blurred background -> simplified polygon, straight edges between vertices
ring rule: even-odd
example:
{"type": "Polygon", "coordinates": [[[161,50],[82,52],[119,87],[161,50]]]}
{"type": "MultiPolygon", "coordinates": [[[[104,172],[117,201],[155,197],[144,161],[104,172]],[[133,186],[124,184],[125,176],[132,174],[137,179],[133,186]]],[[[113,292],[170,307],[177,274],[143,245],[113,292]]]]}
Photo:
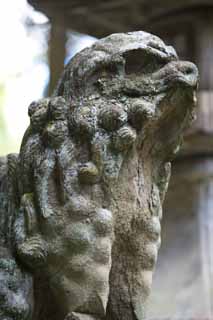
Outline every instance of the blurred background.
{"type": "Polygon", "coordinates": [[[10,152],[18,152],[22,136],[28,124],[27,107],[31,101],[50,95],[67,61],[77,52],[100,38],[115,32],[125,32],[139,30],[151,32],[159,36],[167,43],[175,47],[181,59],[194,61],[198,66],[200,73],[200,85],[198,97],[197,118],[192,127],[186,134],[183,146],[178,158],[174,160],[172,178],[164,206],[164,214],[162,226],[162,245],[153,282],[153,289],[148,310],[148,319],[152,320],[179,319],[213,320],[213,314],[213,0],[92,0],[6,0],[0,2],[0,35],[1,39],[0,62],[0,156],[10,152]]]}

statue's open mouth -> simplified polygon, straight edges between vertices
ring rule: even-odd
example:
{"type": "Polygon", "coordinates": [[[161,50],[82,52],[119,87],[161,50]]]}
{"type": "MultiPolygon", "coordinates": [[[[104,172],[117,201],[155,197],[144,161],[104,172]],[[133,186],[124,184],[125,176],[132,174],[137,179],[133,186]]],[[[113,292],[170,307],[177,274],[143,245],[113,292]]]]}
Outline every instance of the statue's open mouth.
{"type": "Polygon", "coordinates": [[[152,95],[156,95],[167,92],[170,89],[181,87],[182,88],[190,89],[190,93],[191,92],[197,89],[198,83],[198,70],[196,66],[191,62],[179,61],[171,61],[154,72],[152,73],[143,74],[134,76],[134,82],[131,81],[132,76],[126,76],[121,82],[123,87],[121,90],[125,95],[131,98],[138,97],[143,97],[152,95]]]}

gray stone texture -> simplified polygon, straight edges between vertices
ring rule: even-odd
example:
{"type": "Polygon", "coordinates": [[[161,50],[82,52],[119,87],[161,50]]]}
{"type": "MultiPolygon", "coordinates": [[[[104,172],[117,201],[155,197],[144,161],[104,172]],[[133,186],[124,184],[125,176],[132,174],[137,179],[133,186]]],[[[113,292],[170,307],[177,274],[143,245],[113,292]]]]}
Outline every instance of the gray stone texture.
{"type": "Polygon", "coordinates": [[[114,34],[97,42],[91,47],[85,49],[75,56],[66,67],[53,96],[33,103],[29,107],[30,126],[24,135],[19,155],[9,155],[0,161],[0,219],[1,245],[0,278],[4,279],[0,284],[0,314],[2,320],[96,320],[144,320],[146,303],[150,292],[153,272],[160,243],[160,222],[162,214],[162,205],[170,175],[170,161],[174,156],[181,141],[182,133],[192,120],[198,76],[197,68],[191,63],[179,61],[173,48],[165,45],[158,37],[139,31],[125,34],[114,34]]]}

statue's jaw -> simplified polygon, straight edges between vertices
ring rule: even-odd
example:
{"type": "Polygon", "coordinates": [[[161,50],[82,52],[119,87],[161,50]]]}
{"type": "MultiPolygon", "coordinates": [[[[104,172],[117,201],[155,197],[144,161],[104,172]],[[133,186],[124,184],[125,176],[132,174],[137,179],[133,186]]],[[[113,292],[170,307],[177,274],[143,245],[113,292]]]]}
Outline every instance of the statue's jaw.
{"type": "MultiPolygon", "coordinates": [[[[143,104],[143,108],[146,112],[146,116],[143,124],[139,141],[143,148],[154,157],[160,158],[162,157],[161,161],[169,161],[177,151],[181,141],[182,132],[194,118],[194,108],[196,104],[196,99],[195,92],[198,85],[198,69],[191,63],[178,61],[174,61],[169,63],[152,75],[151,82],[155,92],[151,97],[138,97],[136,100],[143,104]],[[149,148],[144,147],[149,139],[149,148]],[[150,144],[150,138],[154,142],[150,144]]],[[[132,103],[135,104],[134,99],[132,99],[132,103]]]]}

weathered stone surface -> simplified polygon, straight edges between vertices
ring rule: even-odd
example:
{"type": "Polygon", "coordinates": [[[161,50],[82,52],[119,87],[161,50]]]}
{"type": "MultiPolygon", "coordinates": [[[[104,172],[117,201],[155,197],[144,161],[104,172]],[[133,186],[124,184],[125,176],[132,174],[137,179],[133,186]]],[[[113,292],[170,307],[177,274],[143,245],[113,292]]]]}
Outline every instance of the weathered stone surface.
{"type": "MultiPolygon", "coordinates": [[[[1,226],[3,257],[7,263],[11,260],[17,273],[13,272],[14,281],[24,302],[15,297],[10,300],[7,296],[10,289],[15,296],[16,292],[7,282],[4,287],[0,286],[0,294],[3,300],[0,310],[3,319],[18,319],[18,314],[23,311],[22,319],[45,320],[77,319],[82,320],[98,319],[121,320],[144,319],[145,304],[151,288],[152,276],[160,243],[160,221],[162,214],[161,206],[168,184],[170,173],[170,160],[176,151],[181,139],[182,132],[191,120],[195,100],[194,94],[197,84],[198,72],[193,64],[179,61],[174,50],[163,43],[159,38],[143,32],[135,32],[124,34],[115,34],[99,41],[90,48],[85,49],[72,59],[66,68],[53,97],[34,102],[29,106],[30,125],[25,134],[20,151],[18,156],[11,155],[1,161],[1,226]],[[13,306],[15,299],[17,304],[15,310],[13,306]],[[32,299],[29,294],[34,290],[32,299]]],[[[7,267],[1,263],[0,275],[7,273],[6,278],[11,279],[7,267]]]]}

